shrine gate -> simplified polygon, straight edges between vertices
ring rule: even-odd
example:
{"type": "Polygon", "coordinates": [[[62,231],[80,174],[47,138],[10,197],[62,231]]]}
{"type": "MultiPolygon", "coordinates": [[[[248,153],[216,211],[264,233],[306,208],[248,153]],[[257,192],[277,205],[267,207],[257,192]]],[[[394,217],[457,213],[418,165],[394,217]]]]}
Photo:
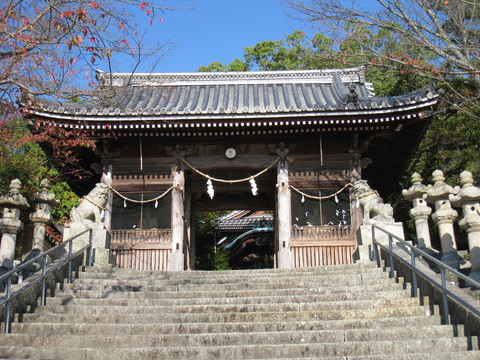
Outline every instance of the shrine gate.
{"type": "Polygon", "coordinates": [[[284,268],[351,263],[356,246],[356,231],[361,222],[361,215],[350,186],[356,180],[365,179],[382,194],[388,193],[397,180],[425,130],[438,96],[430,87],[412,93],[393,97],[376,97],[370,84],[365,81],[362,68],[325,70],[257,72],[144,74],[98,73],[99,86],[90,102],[82,103],[63,103],[36,99],[27,116],[48,126],[84,129],[101,138],[95,153],[90,154],[88,160],[112,189],[105,220],[112,237],[111,243],[117,266],[140,269],[185,270],[194,268],[195,241],[194,214],[201,211],[247,209],[273,211],[275,227],[275,267],[284,268]]]}

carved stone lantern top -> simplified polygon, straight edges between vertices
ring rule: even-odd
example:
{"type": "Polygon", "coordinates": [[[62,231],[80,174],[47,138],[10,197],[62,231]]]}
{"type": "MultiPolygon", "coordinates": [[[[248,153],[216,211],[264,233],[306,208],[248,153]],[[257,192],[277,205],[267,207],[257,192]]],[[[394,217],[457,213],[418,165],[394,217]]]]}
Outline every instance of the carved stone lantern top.
{"type": "Polygon", "coordinates": [[[21,187],[21,181],[17,179],[13,179],[10,184],[10,189],[7,193],[0,197],[0,207],[16,208],[22,210],[28,209],[29,205],[25,197],[21,195],[19,191],[21,187]]]}
{"type": "Polygon", "coordinates": [[[474,181],[472,173],[468,171],[465,171],[460,174],[460,183],[462,186],[462,188],[458,187],[455,188],[458,194],[456,195],[450,194],[449,198],[453,206],[459,207],[464,203],[467,202],[480,202],[480,188],[473,185],[474,181]]]}
{"type": "Polygon", "coordinates": [[[50,187],[50,183],[48,179],[43,179],[40,184],[40,191],[36,192],[33,198],[36,203],[45,203],[53,207],[57,206],[59,204],[59,200],[55,199],[55,194],[52,193],[48,191],[50,187]]]}
{"type": "Polygon", "coordinates": [[[435,170],[432,174],[432,179],[435,185],[428,185],[426,194],[425,199],[428,203],[435,203],[437,200],[442,199],[448,200],[450,194],[456,194],[459,190],[458,188],[454,188],[444,182],[445,178],[441,170],[435,170]]]}
{"type": "Polygon", "coordinates": [[[413,200],[416,198],[421,198],[427,191],[427,186],[423,184],[422,183],[423,180],[421,176],[416,171],[411,177],[411,181],[412,185],[408,190],[406,189],[402,190],[403,197],[407,200],[413,200]]]}

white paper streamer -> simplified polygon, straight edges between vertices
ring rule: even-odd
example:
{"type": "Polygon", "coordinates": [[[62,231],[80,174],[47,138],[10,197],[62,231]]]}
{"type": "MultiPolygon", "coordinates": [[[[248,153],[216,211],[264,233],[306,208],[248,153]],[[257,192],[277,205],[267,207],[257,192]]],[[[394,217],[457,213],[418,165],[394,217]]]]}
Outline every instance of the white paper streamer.
{"type": "Polygon", "coordinates": [[[207,192],[211,199],[215,198],[214,197],[214,190],[213,185],[211,179],[208,179],[207,184],[207,192]]]}
{"type": "Polygon", "coordinates": [[[258,189],[254,178],[250,179],[249,181],[251,185],[251,189],[252,193],[254,196],[258,195],[258,189]]]}

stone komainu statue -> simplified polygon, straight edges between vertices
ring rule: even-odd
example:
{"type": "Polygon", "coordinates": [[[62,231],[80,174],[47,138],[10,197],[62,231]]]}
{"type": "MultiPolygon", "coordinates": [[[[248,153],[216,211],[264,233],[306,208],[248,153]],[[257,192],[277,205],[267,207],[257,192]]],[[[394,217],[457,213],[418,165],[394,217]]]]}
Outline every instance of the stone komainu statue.
{"type": "Polygon", "coordinates": [[[393,213],[393,209],[390,204],[385,204],[377,192],[371,188],[365,180],[358,180],[353,186],[356,197],[359,201],[363,217],[363,224],[368,224],[382,222],[394,222],[393,213]]]}
{"type": "Polygon", "coordinates": [[[86,226],[103,227],[103,224],[101,218],[101,211],[104,210],[108,199],[108,195],[109,187],[102,183],[98,183],[92,191],[87,195],[83,199],[79,206],[72,209],[70,215],[71,223],[82,224],[86,226]]]}

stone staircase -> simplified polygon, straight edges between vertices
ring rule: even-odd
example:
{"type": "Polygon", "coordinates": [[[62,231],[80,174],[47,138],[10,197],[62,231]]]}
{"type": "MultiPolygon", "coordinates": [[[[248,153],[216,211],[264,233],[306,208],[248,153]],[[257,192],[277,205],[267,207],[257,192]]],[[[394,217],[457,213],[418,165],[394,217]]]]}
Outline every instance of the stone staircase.
{"type": "Polygon", "coordinates": [[[441,326],[437,307],[429,304],[427,299],[411,298],[409,289],[392,279],[383,270],[366,263],[328,267],[287,270],[258,270],[211,272],[151,272],[112,268],[90,268],[80,274],[73,284],[66,284],[56,291],[56,296],[47,299],[47,305],[38,307],[31,313],[24,314],[12,324],[12,334],[0,335],[0,358],[58,359],[296,359],[355,360],[415,360],[480,359],[477,337],[464,336],[462,325],[441,326]]]}

